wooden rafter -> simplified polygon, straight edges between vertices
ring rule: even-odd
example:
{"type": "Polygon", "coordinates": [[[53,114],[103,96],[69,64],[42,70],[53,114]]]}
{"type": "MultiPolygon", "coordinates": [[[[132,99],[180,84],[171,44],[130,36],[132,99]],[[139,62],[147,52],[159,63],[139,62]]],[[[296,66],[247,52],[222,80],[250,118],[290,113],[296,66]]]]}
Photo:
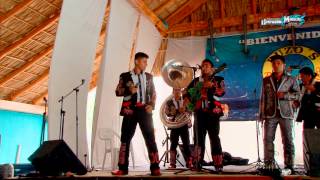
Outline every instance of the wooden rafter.
{"type": "Polygon", "coordinates": [[[0,80],[0,86],[11,80],[12,78],[16,77],[19,73],[23,72],[37,62],[47,55],[52,51],[53,47],[54,46],[50,46],[38,54],[29,59],[25,64],[18,68],[19,69],[14,70],[1,79],[0,80]]]}
{"type": "Polygon", "coordinates": [[[152,67],[151,73],[155,76],[160,76],[161,74],[161,69],[163,66],[165,61],[165,57],[168,43],[168,39],[166,38],[164,39],[162,39],[160,46],[155,59],[154,63],[152,67]]]}
{"type": "MultiPolygon", "coordinates": [[[[222,23],[224,21],[225,17],[225,1],[223,0],[219,0],[220,8],[220,16],[222,23]]],[[[225,31],[225,26],[222,26],[221,28],[221,32],[224,33],[225,31]]]]}
{"type": "MultiPolygon", "coordinates": [[[[32,38],[33,37],[40,32],[44,30],[49,26],[56,22],[60,16],[60,12],[56,12],[48,19],[30,32],[24,37],[20,39],[18,43],[14,43],[14,48],[12,45],[11,47],[4,50],[4,51],[0,52],[0,58],[3,57],[13,50],[32,38]]],[[[23,66],[16,70],[15,70],[4,77],[4,78],[0,79],[0,84],[3,84],[19,74],[29,68],[35,63],[39,60],[41,59],[48,54],[52,52],[53,46],[49,47],[38,54],[34,56],[26,62],[23,66]]],[[[37,77],[33,80],[29,82],[23,87],[22,88],[12,92],[4,99],[10,100],[14,100],[33,87],[44,81],[49,75],[49,69],[46,69],[41,75],[37,77]]],[[[38,104],[43,98],[44,97],[48,95],[48,91],[46,89],[46,91],[42,93],[38,96],[36,98],[32,99],[32,103],[34,104],[38,104]]],[[[106,32],[105,26],[104,25],[100,34],[100,38],[104,39],[106,32]]],[[[110,5],[108,2],[105,14],[106,17],[108,17],[110,10],[110,5]]],[[[102,54],[100,53],[96,55],[95,61],[97,61],[101,60],[102,54]]],[[[93,85],[95,86],[95,80],[92,80],[90,87],[93,85]]],[[[97,72],[95,72],[93,78],[97,78],[97,72]]]]}
{"type": "Polygon", "coordinates": [[[155,14],[160,14],[167,6],[168,5],[175,1],[176,0],[168,0],[164,1],[157,7],[153,10],[155,14]]]}
{"type": "MultiPolygon", "coordinates": [[[[198,21],[200,22],[192,23],[186,23],[178,24],[175,26],[171,28],[169,28],[169,33],[188,32],[192,30],[203,30],[208,28],[208,23],[205,21],[198,21]]],[[[235,16],[237,17],[232,17],[228,18],[223,21],[221,19],[217,19],[213,22],[213,26],[214,28],[218,28],[232,26],[241,26],[242,24],[242,16],[235,16]]],[[[273,18],[280,17],[289,12],[287,11],[285,12],[281,12],[267,13],[256,15],[257,16],[250,14],[247,18],[247,24],[261,23],[260,22],[260,20],[264,18],[273,18]]],[[[305,12],[309,17],[314,16],[319,16],[320,14],[320,6],[319,4],[314,6],[302,8],[296,11],[296,13],[303,13],[305,12]]]]}
{"type": "Polygon", "coordinates": [[[287,9],[291,8],[293,5],[293,1],[291,0],[287,0],[287,9]]]}
{"type": "Polygon", "coordinates": [[[54,23],[59,18],[60,14],[60,12],[58,12],[53,15],[53,16],[49,18],[41,24],[32,30],[25,36],[19,40],[10,45],[4,49],[0,52],[0,59],[2,58],[16,48],[23,44],[27,41],[32,38],[37,34],[46,28],[50,25],[54,23]]]}
{"type": "Polygon", "coordinates": [[[166,20],[169,26],[169,28],[178,23],[193,12],[197,9],[202,5],[208,1],[206,0],[189,0],[184,4],[176,11],[169,16],[166,20]]]}
{"type": "Polygon", "coordinates": [[[46,91],[42,93],[38,96],[32,100],[32,104],[37,104],[42,100],[43,100],[44,97],[46,97],[47,99],[48,95],[48,90],[46,90],[46,91]]]}
{"type": "Polygon", "coordinates": [[[1,23],[7,20],[8,18],[13,16],[20,12],[32,2],[32,0],[26,0],[24,1],[19,3],[6,13],[4,15],[0,16],[0,23],[1,23]]]}
{"type": "Polygon", "coordinates": [[[138,36],[140,28],[140,23],[141,15],[139,15],[137,20],[135,30],[132,37],[133,37],[132,42],[130,54],[129,66],[129,70],[131,70],[133,68],[134,64],[134,55],[136,51],[137,41],[138,36]]]}
{"type": "Polygon", "coordinates": [[[153,22],[153,23],[158,29],[162,36],[166,37],[167,35],[167,29],[166,27],[160,18],[145,4],[143,0],[129,0],[130,3],[136,8],[153,22]]]}
{"type": "Polygon", "coordinates": [[[10,101],[14,100],[20,95],[25,92],[29,90],[36,85],[41,82],[48,77],[49,73],[49,69],[46,70],[39,76],[35,79],[25,85],[25,86],[18,90],[13,92],[14,93],[9,94],[6,98],[6,100],[12,100],[10,101]]]}
{"type": "MultiPolygon", "coordinates": [[[[257,14],[257,0],[251,0],[251,9],[252,13],[250,13],[254,16],[258,15],[257,14]]],[[[254,23],[253,25],[253,29],[256,30],[258,29],[258,23],[254,23]]],[[[256,19],[255,22],[257,21],[256,19]]]]}

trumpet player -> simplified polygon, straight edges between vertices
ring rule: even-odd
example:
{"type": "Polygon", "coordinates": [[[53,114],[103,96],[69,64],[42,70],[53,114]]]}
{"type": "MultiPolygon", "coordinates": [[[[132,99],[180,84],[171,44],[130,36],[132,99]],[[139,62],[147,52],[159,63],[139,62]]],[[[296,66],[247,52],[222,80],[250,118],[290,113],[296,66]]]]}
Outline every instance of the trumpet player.
{"type": "MultiPolygon", "coordinates": [[[[181,127],[177,128],[170,128],[171,132],[170,133],[170,139],[171,143],[170,150],[170,168],[176,168],[176,159],[177,153],[176,149],[178,145],[179,138],[180,136],[183,143],[183,147],[186,157],[187,157],[186,162],[186,167],[188,168],[192,168],[192,158],[191,153],[189,148],[190,148],[189,130],[188,130],[192,125],[190,119],[189,122],[181,127]]],[[[165,112],[171,121],[175,121],[179,114],[186,113],[186,107],[183,101],[181,89],[177,88],[173,88],[173,95],[172,99],[168,100],[166,103],[166,107],[165,112]]]]}

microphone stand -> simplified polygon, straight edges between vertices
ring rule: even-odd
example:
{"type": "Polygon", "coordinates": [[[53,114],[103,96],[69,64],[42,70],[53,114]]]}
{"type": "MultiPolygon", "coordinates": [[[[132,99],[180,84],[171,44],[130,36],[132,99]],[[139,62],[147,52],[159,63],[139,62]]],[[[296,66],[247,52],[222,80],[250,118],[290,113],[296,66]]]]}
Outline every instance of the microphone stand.
{"type": "Polygon", "coordinates": [[[195,77],[195,72],[199,69],[201,69],[199,65],[197,65],[197,67],[190,66],[180,65],[176,65],[177,67],[184,68],[188,68],[192,69],[194,73],[193,74],[193,80],[195,77]]]}
{"type": "Polygon", "coordinates": [[[45,105],[44,112],[42,116],[42,127],[41,132],[40,143],[40,147],[44,141],[45,128],[46,124],[47,108],[47,99],[45,97],[43,98],[45,105]]]}
{"type": "MultiPolygon", "coordinates": [[[[261,171],[262,173],[264,167],[264,163],[261,159],[260,157],[260,153],[259,136],[260,133],[259,128],[259,118],[256,118],[255,123],[256,127],[255,125],[256,131],[256,137],[257,153],[257,159],[256,161],[249,164],[249,165],[253,166],[249,168],[241,171],[238,173],[242,173],[247,172],[252,169],[255,169],[255,173],[261,174],[261,171]]],[[[255,87],[253,94],[254,92],[254,97],[256,101],[257,98],[257,91],[255,87]]]]}
{"type": "MultiPolygon", "coordinates": [[[[194,146],[194,150],[198,151],[199,150],[195,148],[197,147],[198,149],[198,124],[196,116],[195,118],[195,114],[196,113],[192,112],[194,119],[194,137],[195,135],[194,141],[195,139],[194,146]]],[[[195,88],[196,82],[194,81],[195,79],[196,71],[201,68],[198,67],[186,66],[181,65],[180,67],[182,67],[189,68],[193,70],[193,85],[195,88]]],[[[199,169],[200,169],[199,164],[198,158],[196,156],[196,167],[194,168],[199,169]]],[[[196,152],[196,153],[198,157],[198,152],[196,152]]],[[[201,157],[201,154],[200,155],[201,157]]]]}
{"type": "Polygon", "coordinates": [[[79,124],[78,107],[78,100],[79,88],[85,83],[85,79],[82,79],[81,84],[72,89],[72,90],[65,95],[60,98],[58,102],[61,104],[60,113],[60,128],[59,139],[62,140],[63,140],[64,126],[64,121],[66,112],[63,108],[64,99],[65,99],[69,96],[74,92],[76,92],[76,154],[78,158],[78,134],[79,124]]]}

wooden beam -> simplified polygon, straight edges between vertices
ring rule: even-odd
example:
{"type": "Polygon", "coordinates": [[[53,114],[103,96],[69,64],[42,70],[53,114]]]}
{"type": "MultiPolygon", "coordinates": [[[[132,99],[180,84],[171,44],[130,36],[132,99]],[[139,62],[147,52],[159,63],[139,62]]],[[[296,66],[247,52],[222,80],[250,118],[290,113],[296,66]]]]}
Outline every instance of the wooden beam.
{"type": "Polygon", "coordinates": [[[143,0],[129,0],[129,1],[134,7],[138,9],[139,13],[140,12],[149,18],[157,28],[162,36],[166,37],[167,35],[167,28],[159,17],[150,9],[147,6],[144,2],[143,0]]]}
{"type": "MultiPolygon", "coordinates": [[[[221,0],[219,1],[220,5],[220,17],[222,22],[222,24],[225,18],[225,1],[223,0],[221,0]]],[[[225,26],[222,26],[221,28],[221,32],[224,33],[225,31],[225,26]]]]}
{"type": "MultiPolygon", "coordinates": [[[[185,23],[179,24],[171,28],[170,27],[168,33],[190,32],[188,31],[195,30],[203,30],[208,28],[208,23],[205,21],[198,21],[200,22],[192,23],[185,23]]],[[[220,20],[222,19],[216,19],[213,23],[213,27],[216,28],[220,28],[224,26],[241,26],[242,24],[242,16],[235,16],[237,17],[232,17],[228,18],[223,21],[220,20]]],[[[276,18],[280,17],[284,15],[289,12],[276,12],[274,13],[266,13],[254,16],[255,15],[248,15],[248,24],[260,23],[261,19],[266,18],[276,18]]],[[[316,5],[315,6],[302,8],[296,11],[296,13],[301,14],[305,12],[307,16],[316,16],[320,15],[320,4],[316,5]]]]}
{"type": "Polygon", "coordinates": [[[91,77],[90,85],[89,86],[89,90],[91,90],[97,86],[97,80],[99,73],[97,69],[97,72],[94,72],[91,77]]]}
{"type": "Polygon", "coordinates": [[[34,56],[30,59],[23,65],[17,69],[12,71],[1,79],[0,80],[0,86],[11,80],[12,78],[16,77],[19,73],[23,72],[37,62],[47,55],[52,51],[53,47],[53,46],[54,45],[50,46],[38,54],[34,56]]]}
{"type": "Polygon", "coordinates": [[[293,6],[293,1],[291,0],[287,0],[287,9],[294,7],[293,6]]]}
{"type": "Polygon", "coordinates": [[[168,5],[176,0],[165,0],[167,1],[163,1],[162,4],[161,4],[152,11],[156,14],[160,14],[167,6],[168,5]]]}
{"type": "Polygon", "coordinates": [[[138,18],[136,24],[136,25],[132,38],[133,36],[132,41],[130,54],[129,65],[129,72],[134,66],[134,56],[136,49],[137,44],[137,40],[140,28],[140,24],[139,26],[140,22],[141,16],[139,13],[138,18]]]}
{"type": "Polygon", "coordinates": [[[59,18],[60,14],[60,12],[58,12],[53,15],[53,16],[49,18],[38,26],[32,30],[25,36],[7,47],[0,52],[0,59],[4,57],[5,55],[9,53],[16,48],[23,44],[27,41],[32,38],[41,31],[48,27],[50,25],[54,23],[59,18]]]}
{"type": "Polygon", "coordinates": [[[0,23],[1,23],[7,20],[8,18],[13,16],[20,12],[32,2],[32,0],[25,0],[19,3],[10,10],[4,14],[5,15],[0,16],[0,23]]]}
{"type": "Polygon", "coordinates": [[[193,12],[197,9],[202,5],[208,1],[206,0],[188,0],[185,4],[169,16],[166,20],[169,26],[169,28],[178,23],[193,12]]]}
{"type": "MultiPolygon", "coordinates": [[[[251,9],[252,13],[251,14],[255,16],[257,15],[257,10],[256,12],[257,8],[257,0],[251,0],[251,9]]],[[[254,23],[253,25],[253,29],[256,30],[258,29],[258,23],[254,23]]],[[[254,20],[257,21],[259,20],[254,20]]]]}
{"type": "Polygon", "coordinates": [[[44,97],[46,97],[47,99],[48,95],[48,90],[46,90],[46,91],[42,93],[38,96],[32,100],[32,104],[34,104],[34,105],[39,103],[39,102],[43,100],[44,97]]]}
{"type": "Polygon", "coordinates": [[[317,4],[317,0],[312,0],[312,5],[316,5],[317,4]]]}
{"type": "Polygon", "coordinates": [[[35,79],[25,85],[25,86],[18,90],[13,92],[14,93],[9,94],[5,99],[7,100],[11,100],[11,101],[15,100],[18,96],[25,92],[29,90],[36,85],[41,82],[48,77],[49,73],[49,69],[46,70],[39,76],[35,79]]]}

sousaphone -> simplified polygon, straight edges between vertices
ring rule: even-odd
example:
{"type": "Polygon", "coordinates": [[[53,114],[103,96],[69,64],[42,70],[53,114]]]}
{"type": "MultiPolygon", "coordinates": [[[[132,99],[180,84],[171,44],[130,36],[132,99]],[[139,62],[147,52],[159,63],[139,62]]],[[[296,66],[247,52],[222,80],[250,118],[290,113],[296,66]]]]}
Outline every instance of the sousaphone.
{"type": "MultiPolygon", "coordinates": [[[[161,73],[162,73],[162,77],[167,84],[172,87],[181,89],[185,88],[191,83],[193,76],[193,70],[188,63],[175,60],[169,60],[163,67],[161,73]]],[[[171,100],[173,97],[171,94],[170,96],[166,98],[166,99],[161,106],[160,111],[160,118],[163,124],[169,128],[173,129],[181,127],[191,122],[191,112],[187,111],[176,116],[174,121],[173,122],[171,118],[166,115],[167,101],[171,100]]]]}

